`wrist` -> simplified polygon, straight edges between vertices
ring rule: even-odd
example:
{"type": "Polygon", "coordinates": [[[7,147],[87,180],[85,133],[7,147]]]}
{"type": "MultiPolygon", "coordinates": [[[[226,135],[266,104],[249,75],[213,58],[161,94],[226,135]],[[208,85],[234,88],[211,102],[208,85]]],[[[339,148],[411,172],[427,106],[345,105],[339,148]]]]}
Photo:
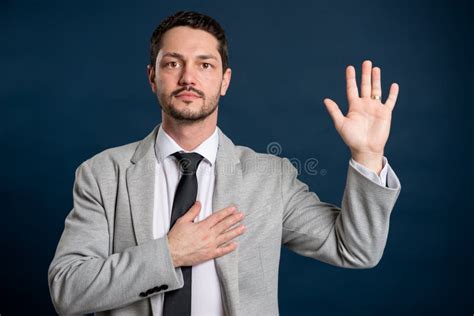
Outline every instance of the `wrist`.
{"type": "Polygon", "coordinates": [[[352,152],[352,157],[356,162],[373,171],[378,175],[380,175],[380,173],[383,167],[383,152],[381,153],[363,152],[352,152]]]}
{"type": "Polygon", "coordinates": [[[177,268],[181,266],[182,264],[176,251],[171,240],[169,238],[168,241],[168,245],[169,253],[173,263],[174,267],[177,268]]]}

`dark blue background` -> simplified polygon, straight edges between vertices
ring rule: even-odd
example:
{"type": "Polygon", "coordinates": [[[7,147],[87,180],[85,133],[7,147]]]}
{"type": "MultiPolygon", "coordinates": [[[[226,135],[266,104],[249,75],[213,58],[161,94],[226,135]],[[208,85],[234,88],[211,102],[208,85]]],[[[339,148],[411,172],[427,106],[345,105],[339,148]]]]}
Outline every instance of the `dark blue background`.
{"type": "Polygon", "coordinates": [[[473,272],[472,144],[473,92],[472,41],[472,6],[462,1],[272,1],[186,1],[152,1],[135,4],[131,1],[1,1],[0,103],[2,111],[0,128],[1,168],[0,194],[2,207],[1,232],[1,287],[0,314],[5,315],[54,314],[48,290],[47,271],[63,228],[65,218],[72,206],[72,188],[75,168],[83,161],[102,150],[141,139],[161,120],[159,106],[147,83],[146,72],[150,34],[161,20],[179,9],[197,10],[215,17],[225,29],[230,43],[230,62],[233,72],[229,93],[220,103],[219,126],[236,143],[264,152],[269,142],[277,141],[283,148],[282,156],[304,160],[315,157],[326,174],[300,176],[322,200],[340,205],[350,153],[335,130],[322,102],[324,97],[332,97],[346,110],[344,70],[348,64],[355,65],[359,78],[361,61],[369,58],[381,69],[385,97],[391,82],[400,83],[400,95],[394,111],[390,138],[386,147],[386,156],[402,182],[402,190],[391,217],[390,233],[383,258],[377,267],[367,270],[346,270],[283,251],[279,283],[280,311],[282,315],[463,315],[474,314],[473,272]]]}

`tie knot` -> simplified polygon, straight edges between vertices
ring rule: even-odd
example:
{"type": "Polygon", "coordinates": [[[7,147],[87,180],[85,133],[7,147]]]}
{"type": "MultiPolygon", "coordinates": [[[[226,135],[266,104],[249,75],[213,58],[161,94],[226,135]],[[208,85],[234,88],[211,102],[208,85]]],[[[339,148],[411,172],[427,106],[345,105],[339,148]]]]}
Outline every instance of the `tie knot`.
{"type": "Polygon", "coordinates": [[[196,173],[196,171],[200,162],[201,162],[204,157],[201,155],[197,153],[193,152],[189,153],[180,152],[176,152],[172,155],[177,158],[179,163],[180,168],[184,175],[185,174],[192,174],[196,173]]]}

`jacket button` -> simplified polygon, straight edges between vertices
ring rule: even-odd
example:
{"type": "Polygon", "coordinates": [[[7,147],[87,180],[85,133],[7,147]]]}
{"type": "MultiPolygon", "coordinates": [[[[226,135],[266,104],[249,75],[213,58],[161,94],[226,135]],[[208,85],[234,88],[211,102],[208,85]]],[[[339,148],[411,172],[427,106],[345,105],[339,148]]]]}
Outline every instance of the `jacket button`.
{"type": "Polygon", "coordinates": [[[148,295],[144,292],[142,292],[138,295],[141,297],[145,297],[148,295]]]}
{"type": "Polygon", "coordinates": [[[168,285],[164,284],[165,285],[161,285],[160,289],[163,290],[167,290],[168,289],[168,285]]]}
{"type": "Polygon", "coordinates": [[[153,288],[153,292],[159,292],[161,289],[162,288],[157,286],[153,288]]]}

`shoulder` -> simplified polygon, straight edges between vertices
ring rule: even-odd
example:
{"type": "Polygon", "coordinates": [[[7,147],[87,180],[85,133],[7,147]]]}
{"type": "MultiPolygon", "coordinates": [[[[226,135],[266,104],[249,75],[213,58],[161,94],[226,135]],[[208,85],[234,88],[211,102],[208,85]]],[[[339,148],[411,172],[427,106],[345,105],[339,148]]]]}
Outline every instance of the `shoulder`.
{"type": "Polygon", "coordinates": [[[132,164],[131,160],[137,149],[141,141],[136,141],[134,142],[106,149],[94,155],[81,163],[78,167],[78,169],[86,168],[90,170],[94,176],[103,176],[107,177],[111,176],[116,177],[120,172],[120,170],[128,168],[132,164]]]}
{"type": "Polygon", "coordinates": [[[282,168],[289,164],[291,164],[288,159],[269,153],[258,152],[251,148],[246,146],[234,144],[231,139],[226,136],[221,130],[220,133],[220,141],[221,143],[219,147],[226,151],[225,160],[229,158],[239,164],[242,171],[243,175],[250,174],[257,175],[281,175],[282,168]]]}
{"type": "Polygon", "coordinates": [[[286,158],[280,157],[272,154],[266,153],[257,152],[249,147],[237,145],[236,150],[243,172],[249,172],[256,173],[261,175],[280,174],[282,166],[284,165],[286,158]]]}

